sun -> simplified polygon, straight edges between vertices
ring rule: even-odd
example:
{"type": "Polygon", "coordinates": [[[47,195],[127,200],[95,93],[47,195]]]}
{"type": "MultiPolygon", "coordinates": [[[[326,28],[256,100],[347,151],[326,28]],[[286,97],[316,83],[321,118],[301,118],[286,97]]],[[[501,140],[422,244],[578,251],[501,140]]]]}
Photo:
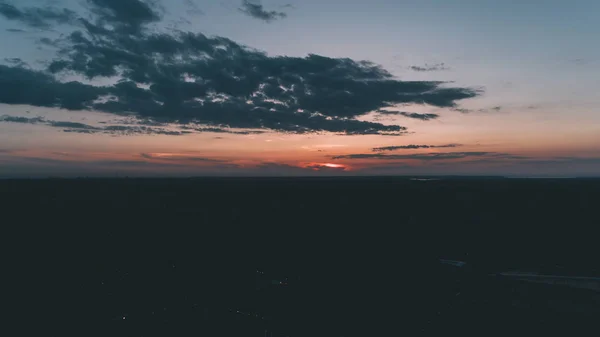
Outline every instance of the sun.
{"type": "Polygon", "coordinates": [[[331,168],[342,168],[346,167],[344,165],[329,163],[325,163],[320,165],[323,166],[331,168]]]}

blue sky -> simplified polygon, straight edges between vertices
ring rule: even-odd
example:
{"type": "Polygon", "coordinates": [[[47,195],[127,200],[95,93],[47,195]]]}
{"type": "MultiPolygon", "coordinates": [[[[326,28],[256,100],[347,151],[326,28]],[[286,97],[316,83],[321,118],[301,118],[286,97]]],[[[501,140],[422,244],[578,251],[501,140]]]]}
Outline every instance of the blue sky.
{"type": "MultiPolygon", "coordinates": [[[[205,133],[173,137],[165,134],[124,136],[89,134],[66,134],[55,128],[27,123],[0,123],[0,141],[5,151],[6,175],[25,164],[15,164],[17,157],[40,156],[47,158],[49,152],[68,152],[84,161],[90,153],[104,153],[107,158],[133,156],[137,153],[195,153],[202,156],[217,156],[240,169],[235,172],[249,172],[262,165],[284,164],[281,173],[291,166],[290,174],[297,174],[296,168],[312,167],[312,163],[333,163],[330,156],[362,153],[374,147],[386,145],[464,143],[466,151],[483,150],[515,154],[548,161],[545,170],[557,175],[600,173],[600,166],[591,159],[600,157],[600,80],[600,44],[594,43],[600,31],[597,19],[600,3],[592,0],[558,1],[422,0],[406,1],[377,0],[343,4],[339,1],[251,1],[263,11],[274,11],[287,14],[269,22],[243,12],[243,1],[156,0],[151,3],[162,19],[148,25],[148,31],[171,33],[173,29],[228,38],[237,43],[266,52],[269,57],[286,56],[302,58],[311,53],[327,57],[371,61],[380,65],[401,81],[450,81],[449,86],[481,89],[475,97],[457,100],[454,108],[417,104],[404,106],[413,113],[434,113],[441,117],[429,121],[393,116],[384,122],[406,126],[410,133],[400,138],[387,135],[291,134],[267,128],[264,134],[247,135],[230,134],[216,142],[217,134],[205,133]],[[333,146],[322,152],[311,151],[320,145],[333,146]],[[579,162],[567,165],[564,159],[577,157],[579,162]],[[73,139],[81,139],[81,145],[74,146],[73,139]],[[582,165],[581,157],[589,160],[582,165]]],[[[5,46],[0,52],[4,64],[14,66],[8,59],[19,58],[33,69],[42,71],[55,56],[55,49],[37,43],[41,37],[56,38],[80,28],[67,24],[55,25],[45,30],[30,27],[26,23],[0,15],[0,38],[5,46]]],[[[445,162],[438,164],[400,160],[374,160],[369,161],[347,160],[337,163],[352,172],[369,172],[369,167],[385,165],[385,174],[426,172],[443,173],[450,169],[467,174],[482,173],[535,175],[541,164],[506,163],[493,168],[474,164],[445,162]]],[[[95,121],[113,121],[120,117],[91,109],[78,112],[47,107],[0,104],[0,116],[45,116],[46,120],[95,121]]],[[[21,1],[0,1],[23,10],[34,7],[70,8],[83,17],[90,17],[93,7],[87,0],[21,1]]],[[[86,80],[79,74],[56,74],[59,80],[73,79],[96,85],[114,83],[115,78],[86,80]]],[[[211,169],[182,165],[186,174],[212,174],[211,169]]],[[[44,175],[44,167],[37,163],[33,173],[44,175]]],[[[366,113],[356,118],[371,121],[377,117],[366,113]]],[[[164,166],[153,168],[149,163],[149,172],[164,172],[164,166]]],[[[430,153],[432,149],[420,149],[410,153],[430,153]]]]}

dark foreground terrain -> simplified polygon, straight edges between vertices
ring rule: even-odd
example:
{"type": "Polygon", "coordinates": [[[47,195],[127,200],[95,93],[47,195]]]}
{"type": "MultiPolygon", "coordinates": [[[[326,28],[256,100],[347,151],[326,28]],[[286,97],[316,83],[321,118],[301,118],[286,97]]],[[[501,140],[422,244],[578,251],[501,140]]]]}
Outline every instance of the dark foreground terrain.
{"type": "Polygon", "coordinates": [[[540,335],[557,332],[573,336],[600,336],[600,294],[587,290],[510,281],[483,275],[516,269],[563,275],[600,276],[599,224],[600,179],[563,180],[455,179],[416,181],[404,178],[238,179],[163,179],[0,180],[0,201],[7,260],[12,293],[16,294],[25,327],[44,330],[44,335],[115,336],[333,336],[498,335],[540,335]],[[440,265],[439,258],[467,261],[468,269],[440,265]]]}

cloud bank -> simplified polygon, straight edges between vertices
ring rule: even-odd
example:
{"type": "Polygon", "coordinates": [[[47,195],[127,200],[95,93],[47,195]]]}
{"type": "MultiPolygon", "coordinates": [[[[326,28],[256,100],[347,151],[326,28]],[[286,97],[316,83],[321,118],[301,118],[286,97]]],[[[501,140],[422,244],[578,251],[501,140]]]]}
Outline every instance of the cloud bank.
{"type": "MultiPolygon", "coordinates": [[[[374,63],[343,58],[333,58],[311,54],[305,57],[272,56],[222,37],[210,37],[203,34],[179,31],[163,32],[149,29],[150,25],[162,20],[158,10],[140,0],[88,0],[89,13],[74,20],[59,20],[50,15],[44,16],[46,24],[71,24],[72,32],[52,43],[58,47],[54,57],[45,69],[33,69],[18,65],[0,65],[0,103],[52,107],[71,110],[91,110],[179,124],[195,123],[221,128],[263,129],[291,133],[327,132],[350,135],[401,135],[407,131],[402,125],[389,125],[356,119],[371,112],[403,104],[425,104],[437,107],[456,107],[459,100],[475,97],[481,93],[476,89],[450,86],[441,81],[402,81],[374,63]],[[112,85],[86,84],[91,81],[117,78],[117,83],[112,85]],[[67,75],[87,78],[87,82],[59,80],[67,75]]],[[[406,117],[427,120],[439,117],[433,114],[397,113],[406,117]]],[[[13,6],[19,13],[38,13],[39,8],[19,9],[13,6]]],[[[23,24],[31,26],[31,20],[10,14],[23,24]]]]}

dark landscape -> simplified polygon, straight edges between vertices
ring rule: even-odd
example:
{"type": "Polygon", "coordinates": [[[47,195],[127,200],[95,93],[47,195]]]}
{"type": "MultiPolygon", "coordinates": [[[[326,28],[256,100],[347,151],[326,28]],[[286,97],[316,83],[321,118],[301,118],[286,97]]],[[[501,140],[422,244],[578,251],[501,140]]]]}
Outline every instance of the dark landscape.
{"type": "Polygon", "coordinates": [[[549,274],[599,276],[597,227],[600,221],[597,205],[600,200],[600,179],[561,179],[445,178],[438,180],[414,180],[404,177],[370,178],[211,178],[183,179],[76,179],[0,180],[2,211],[9,220],[3,227],[9,239],[9,261],[18,268],[18,291],[27,307],[47,319],[43,329],[50,335],[155,336],[333,336],[466,334],[471,335],[520,335],[567,332],[571,335],[598,335],[599,293],[587,290],[503,280],[486,274],[517,269],[549,274]],[[465,269],[442,265],[439,258],[467,261],[465,269]]]}

